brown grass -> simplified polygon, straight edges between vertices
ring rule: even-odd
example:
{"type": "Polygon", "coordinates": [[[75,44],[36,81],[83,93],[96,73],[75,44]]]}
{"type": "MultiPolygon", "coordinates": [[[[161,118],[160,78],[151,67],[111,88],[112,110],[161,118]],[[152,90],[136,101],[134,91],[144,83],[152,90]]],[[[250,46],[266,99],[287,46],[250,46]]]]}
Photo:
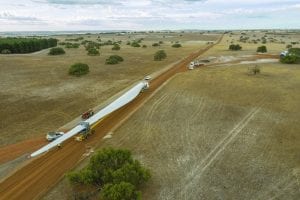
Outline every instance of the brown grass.
{"type": "MultiPolygon", "coordinates": [[[[26,55],[0,55],[0,84],[1,88],[0,95],[0,116],[1,120],[0,125],[0,146],[13,143],[38,136],[43,136],[48,131],[54,130],[65,124],[86,110],[99,104],[136,81],[151,73],[156,71],[173,62],[204,46],[207,40],[213,40],[217,39],[217,35],[205,36],[198,34],[188,34],[181,37],[177,34],[165,34],[169,39],[163,38],[163,34],[147,34],[143,35],[134,34],[122,36],[110,35],[104,35],[101,41],[106,41],[109,39],[117,41],[122,40],[121,51],[111,51],[112,46],[106,46],[100,49],[101,56],[87,56],[85,50],[82,46],[78,49],[66,49],[66,55],[58,56],[47,56],[48,50],[26,55]],[[88,63],[91,72],[87,75],[79,78],[69,76],[67,72],[71,64],[78,62],[88,63]],[[151,44],[160,41],[165,41],[161,48],[165,49],[168,55],[167,59],[161,62],[157,62],[153,61],[153,53],[159,49],[151,46],[151,44]],[[112,54],[117,54],[121,56],[126,60],[122,63],[117,65],[105,65],[105,59],[112,54]],[[126,45],[126,42],[141,37],[145,38],[143,44],[147,44],[149,48],[134,48],[126,45]],[[171,41],[178,41],[182,41],[183,47],[179,49],[171,48],[171,41]],[[188,43],[194,40],[205,41],[201,43],[188,43]]],[[[96,36],[92,35],[89,39],[88,36],[83,36],[89,40],[95,40],[96,36]]],[[[62,41],[69,36],[58,36],[62,41]]],[[[75,36],[68,38],[75,38],[75,36]]]]}

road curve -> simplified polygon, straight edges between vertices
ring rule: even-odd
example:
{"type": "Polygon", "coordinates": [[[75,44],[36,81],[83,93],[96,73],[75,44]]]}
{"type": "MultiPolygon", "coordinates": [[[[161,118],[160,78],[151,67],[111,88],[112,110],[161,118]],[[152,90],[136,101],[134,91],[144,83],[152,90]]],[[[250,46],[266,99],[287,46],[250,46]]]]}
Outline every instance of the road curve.
{"type": "Polygon", "coordinates": [[[38,199],[43,195],[61,179],[66,172],[73,168],[84,158],[83,155],[89,147],[93,147],[99,143],[105,135],[130,114],[136,110],[141,105],[166,81],[175,74],[187,70],[187,66],[191,61],[205,52],[221,41],[222,37],[221,36],[217,43],[210,45],[187,57],[159,76],[151,81],[149,90],[141,94],[132,102],[114,112],[104,119],[95,128],[95,133],[89,139],[82,142],[78,142],[70,139],[64,143],[62,148],[58,150],[53,150],[34,159],[25,166],[16,171],[15,173],[8,177],[0,183],[0,199],[6,200],[33,199],[38,199]]]}

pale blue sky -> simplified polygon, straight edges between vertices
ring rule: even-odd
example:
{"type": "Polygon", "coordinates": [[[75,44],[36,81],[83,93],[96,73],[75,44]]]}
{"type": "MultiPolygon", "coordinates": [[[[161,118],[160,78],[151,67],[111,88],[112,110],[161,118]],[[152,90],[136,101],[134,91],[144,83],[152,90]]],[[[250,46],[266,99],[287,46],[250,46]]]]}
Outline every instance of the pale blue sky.
{"type": "Polygon", "coordinates": [[[171,29],[268,29],[277,28],[300,29],[300,0],[203,0],[98,0],[18,0],[12,1],[4,0],[0,0],[0,31],[51,31],[74,30],[148,30],[171,29]]]}

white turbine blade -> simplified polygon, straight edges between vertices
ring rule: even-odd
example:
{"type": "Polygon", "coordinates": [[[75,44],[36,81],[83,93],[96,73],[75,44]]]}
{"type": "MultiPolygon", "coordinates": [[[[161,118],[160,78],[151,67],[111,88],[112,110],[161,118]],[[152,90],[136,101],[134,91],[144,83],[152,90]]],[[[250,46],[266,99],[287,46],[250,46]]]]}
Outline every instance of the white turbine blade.
{"type": "MultiPolygon", "coordinates": [[[[137,97],[138,95],[148,83],[146,82],[140,82],[117,99],[110,104],[88,119],[85,121],[88,122],[90,126],[104,117],[118,109],[127,104],[137,97]]],[[[79,133],[83,130],[84,130],[85,127],[81,125],[78,125],[57,139],[47,145],[36,151],[31,154],[31,157],[34,157],[47,151],[55,147],[59,144],[79,133]]]]}
{"type": "Polygon", "coordinates": [[[31,158],[32,157],[36,156],[47,151],[68,139],[77,134],[85,128],[84,126],[78,125],[66,133],[62,136],[45,146],[31,154],[31,158]]]}
{"type": "Polygon", "coordinates": [[[137,97],[143,88],[144,88],[145,84],[144,82],[141,82],[135,86],[121,96],[110,104],[101,110],[90,118],[86,120],[87,123],[88,121],[90,125],[94,124],[96,122],[100,119],[111,113],[116,110],[127,104],[137,97]]]}

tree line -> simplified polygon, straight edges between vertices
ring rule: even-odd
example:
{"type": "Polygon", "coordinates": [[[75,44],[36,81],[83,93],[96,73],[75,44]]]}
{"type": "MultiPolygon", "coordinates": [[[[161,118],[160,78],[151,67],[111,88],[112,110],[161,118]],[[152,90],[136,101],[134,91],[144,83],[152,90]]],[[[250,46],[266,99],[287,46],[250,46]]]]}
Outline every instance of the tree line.
{"type": "Polygon", "coordinates": [[[49,48],[52,47],[57,46],[57,39],[50,38],[48,39],[28,38],[0,38],[0,53],[4,54],[8,54],[13,53],[11,54],[20,53],[29,53],[39,51],[43,49],[49,48]]]}

